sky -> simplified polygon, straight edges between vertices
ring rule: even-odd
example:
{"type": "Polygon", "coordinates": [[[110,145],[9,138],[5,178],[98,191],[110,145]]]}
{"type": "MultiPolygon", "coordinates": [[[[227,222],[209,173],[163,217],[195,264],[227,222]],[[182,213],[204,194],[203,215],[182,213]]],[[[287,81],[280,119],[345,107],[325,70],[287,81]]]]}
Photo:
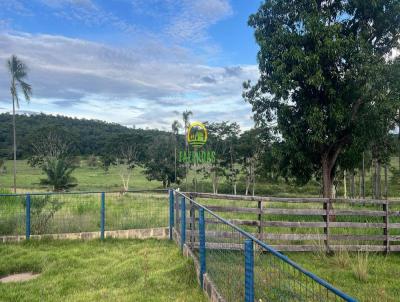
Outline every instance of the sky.
{"type": "Polygon", "coordinates": [[[19,0],[0,0],[0,112],[9,112],[12,108],[9,91],[10,78],[6,66],[7,59],[14,53],[29,66],[28,82],[33,86],[33,97],[30,103],[21,102],[19,113],[39,113],[58,114],[82,118],[103,120],[137,128],[156,128],[169,131],[174,120],[181,120],[181,113],[185,110],[191,110],[193,114],[192,120],[218,122],[230,120],[237,122],[245,129],[253,125],[251,107],[241,97],[243,80],[257,81],[258,71],[256,58],[258,47],[254,39],[253,30],[247,24],[248,16],[256,11],[262,1],[224,0],[19,0]]]}

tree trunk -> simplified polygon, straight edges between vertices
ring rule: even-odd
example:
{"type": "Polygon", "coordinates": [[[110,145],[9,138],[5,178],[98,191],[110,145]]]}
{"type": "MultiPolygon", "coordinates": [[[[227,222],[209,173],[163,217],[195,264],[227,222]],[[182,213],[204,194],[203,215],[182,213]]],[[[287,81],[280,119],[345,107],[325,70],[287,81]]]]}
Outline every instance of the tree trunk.
{"type": "Polygon", "coordinates": [[[177,146],[176,148],[177,142],[175,142],[175,148],[174,152],[175,150],[174,156],[175,154],[174,165],[174,182],[177,183],[177,146]]]}
{"type": "Polygon", "coordinates": [[[398,155],[398,159],[399,171],[400,169],[400,112],[399,110],[399,114],[398,119],[399,117],[398,127],[399,131],[398,132],[398,153],[399,151],[398,155]]]}
{"type": "Polygon", "coordinates": [[[344,181],[343,185],[344,193],[344,197],[346,200],[347,196],[347,182],[346,175],[347,177],[346,172],[346,170],[344,170],[344,176],[343,181],[344,181]]]}
{"type": "Polygon", "coordinates": [[[214,172],[214,175],[212,176],[213,192],[214,194],[218,194],[218,175],[216,173],[218,172],[214,172]]]}
{"type": "MultiPolygon", "coordinates": [[[[323,186],[323,198],[327,198],[331,199],[332,197],[332,191],[334,175],[333,171],[334,167],[334,163],[333,165],[332,160],[328,159],[328,156],[324,155],[321,161],[322,166],[323,186]]],[[[328,203],[324,203],[323,208],[325,210],[327,210],[329,203],[329,210],[330,212],[334,209],[331,202],[328,203]]],[[[329,215],[330,219],[329,221],[336,221],[336,218],[334,214],[329,215]]],[[[323,217],[326,222],[327,218],[325,215],[324,217],[323,217]]]]}
{"type": "Polygon", "coordinates": [[[332,187],[333,183],[332,174],[332,169],[330,166],[330,161],[329,163],[328,159],[324,158],[322,161],[322,165],[323,183],[323,197],[326,198],[331,198],[332,196],[332,187]]]}
{"type": "Polygon", "coordinates": [[[376,198],[376,168],[375,161],[373,158],[372,162],[372,166],[371,181],[372,197],[372,198],[376,198]]]}
{"type": "Polygon", "coordinates": [[[384,194],[385,199],[388,199],[388,168],[387,164],[385,164],[384,169],[384,194]]]}
{"type": "Polygon", "coordinates": [[[250,183],[250,179],[248,175],[246,178],[246,186],[245,195],[247,196],[249,191],[250,183]]]}
{"type": "Polygon", "coordinates": [[[362,185],[361,183],[362,191],[361,196],[364,200],[365,198],[365,162],[364,153],[363,151],[362,164],[362,174],[361,179],[362,185]]]}
{"type": "Polygon", "coordinates": [[[350,176],[350,196],[351,198],[355,198],[356,193],[355,184],[355,172],[356,171],[352,170],[350,176]]]}
{"type": "Polygon", "coordinates": [[[16,142],[16,130],[15,111],[15,99],[13,94],[12,98],[13,106],[13,165],[14,163],[13,171],[13,175],[14,193],[16,193],[16,149],[17,151],[16,142]]]}
{"type": "Polygon", "coordinates": [[[376,194],[378,199],[382,198],[381,197],[381,165],[379,161],[380,160],[377,160],[376,165],[376,194]]]}

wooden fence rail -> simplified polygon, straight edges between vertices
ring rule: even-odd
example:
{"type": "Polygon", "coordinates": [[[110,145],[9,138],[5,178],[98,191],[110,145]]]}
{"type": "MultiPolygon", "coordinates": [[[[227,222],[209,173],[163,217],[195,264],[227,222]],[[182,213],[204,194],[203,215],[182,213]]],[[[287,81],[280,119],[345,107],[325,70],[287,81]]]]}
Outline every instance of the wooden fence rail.
{"type": "MultiPolygon", "coordinates": [[[[335,251],[340,250],[355,251],[400,252],[400,200],[346,199],[306,198],[287,198],[233,195],[200,193],[190,193],[192,197],[212,210],[233,223],[242,226],[249,232],[281,251],[319,251],[323,249],[335,251]]],[[[233,235],[218,228],[220,222],[213,218],[209,217],[205,221],[208,226],[206,236],[210,246],[224,248],[233,245],[228,241],[233,235]]],[[[187,218],[188,232],[188,237],[195,247],[199,238],[194,230],[198,220],[191,211],[187,218]]]]}

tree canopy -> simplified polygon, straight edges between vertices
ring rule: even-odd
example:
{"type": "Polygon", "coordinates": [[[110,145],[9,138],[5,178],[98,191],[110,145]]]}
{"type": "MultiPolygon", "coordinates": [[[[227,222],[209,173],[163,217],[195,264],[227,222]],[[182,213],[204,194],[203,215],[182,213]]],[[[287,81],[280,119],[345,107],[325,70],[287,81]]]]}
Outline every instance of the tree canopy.
{"type": "Polygon", "coordinates": [[[249,23],[255,30],[256,40],[260,47],[258,58],[260,78],[253,86],[250,82],[244,84],[244,97],[252,105],[256,122],[260,125],[267,126],[275,119],[286,151],[287,166],[293,175],[305,181],[309,180],[313,174],[322,171],[325,197],[331,197],[331,189],[338,161],[352,149],[359,153],[372,142],[387,134],[392,124],[399,102],[397,91],[398,87],[388,80],[388,75],[392,73],[394,64],[388,58],[392,50],[399,46],[400,30],[400,2],[396,0],[303,0],[297,1],[269,0],[262,4],[257,13],[250,16],[249,23]]]}

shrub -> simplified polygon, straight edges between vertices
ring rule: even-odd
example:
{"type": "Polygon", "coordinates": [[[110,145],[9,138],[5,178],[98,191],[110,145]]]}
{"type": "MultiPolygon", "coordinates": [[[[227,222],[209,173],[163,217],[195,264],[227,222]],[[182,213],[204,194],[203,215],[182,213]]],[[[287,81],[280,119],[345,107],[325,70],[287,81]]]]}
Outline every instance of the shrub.
{"type": "MultiPolygon", "coordinates": [[[[54,216],[55,213],[62,208],[63,202],[57,201],[52,199],[50,195],[43,196],[31,196],[31,232],[34,234],[44,234],[48,228],[49,223],[54,216]]],[[[26,207],[26,203],[24,203],[24,207],[26,207]]]]}
{"type": "Polygon", "coordinates": [[[87,160],[87,166],[93,168],[97,167],[98,163],[97,158],[95,155],[90,155],[87,160]]]}
{"type": "Polygon", "coordinates": [[[48,185],[52,186],[53,190],[58,191],[65,190],[78,185],[75,183],[76,179],[71,175],[75,168],[72,164],[68,159],[49,159],[43,164],[42,169],[45,173],[48,179],[41,179],[41,184],[48,185]]]}

